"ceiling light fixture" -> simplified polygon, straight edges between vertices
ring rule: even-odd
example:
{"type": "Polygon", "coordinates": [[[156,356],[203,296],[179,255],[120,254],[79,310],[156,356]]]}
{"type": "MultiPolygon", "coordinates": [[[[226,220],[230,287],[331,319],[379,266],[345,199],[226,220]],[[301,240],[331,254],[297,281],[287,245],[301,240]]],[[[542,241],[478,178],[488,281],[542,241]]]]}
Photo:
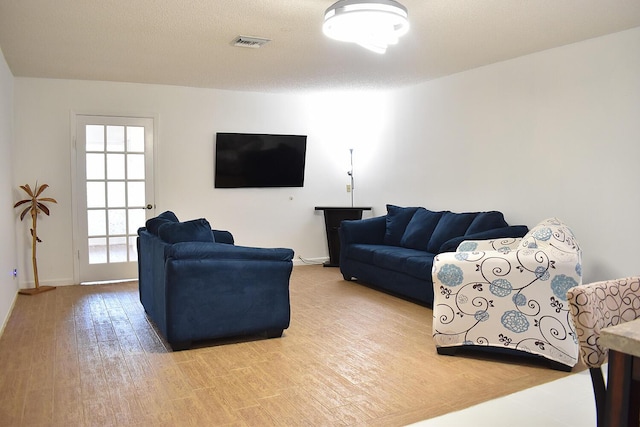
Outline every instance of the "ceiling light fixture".
{"type": "Polygon", "coordinates": [[[399,38],[407,33],[409,29],[408,13],[406,7],[394,0],[340,0],[326,10],[324,19],[323,32],[326,36],[336,40],[355,43],[374,52],[384,54],[389,45],[397,44],[399,38]]]}

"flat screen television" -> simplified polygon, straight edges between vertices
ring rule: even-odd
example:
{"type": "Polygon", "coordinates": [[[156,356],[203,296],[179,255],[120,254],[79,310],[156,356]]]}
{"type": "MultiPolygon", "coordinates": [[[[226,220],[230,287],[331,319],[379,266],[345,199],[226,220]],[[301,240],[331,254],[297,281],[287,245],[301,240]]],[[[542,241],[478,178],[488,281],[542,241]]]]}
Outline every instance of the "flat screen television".
{"type": "Polygon", "coordinates": [[[307,136],[292,135],[257,134],[237,133],[217,133],[215,151],[215,188],[253,188],[276,187],[303,187],[305,166],[307,136]]]}

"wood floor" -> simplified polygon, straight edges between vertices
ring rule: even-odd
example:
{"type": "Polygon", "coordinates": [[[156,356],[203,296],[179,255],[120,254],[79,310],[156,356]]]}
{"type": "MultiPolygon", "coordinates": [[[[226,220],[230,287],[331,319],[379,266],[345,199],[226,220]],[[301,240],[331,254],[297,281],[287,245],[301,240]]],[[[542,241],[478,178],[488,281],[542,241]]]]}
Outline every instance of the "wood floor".
{"type": "Polygon", "coordinates": [[[136,283],[89,286],[68,286],[35,296],[19,296],[0,341],[0,426],[21,426],[401,426],[449,412],[568,375],[527,359],[478,356],[437,356],[431,336],[432,310],[342,279],[338,269],[315,266],[295,266],[291,282],[291,325],[281,338],[206,343],[188,351],[172,352],[150,324],[139,302],[136,283]]]}

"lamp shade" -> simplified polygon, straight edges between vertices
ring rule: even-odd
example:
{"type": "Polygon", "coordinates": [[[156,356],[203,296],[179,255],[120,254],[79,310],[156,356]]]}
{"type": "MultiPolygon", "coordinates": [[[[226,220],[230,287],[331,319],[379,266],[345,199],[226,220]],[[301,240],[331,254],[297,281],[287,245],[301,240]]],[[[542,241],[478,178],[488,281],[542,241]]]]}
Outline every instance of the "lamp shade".
{"type": "Polygon", "coordinates": [[[388,46],[396,44],[401,36],[405,35],[409,29],[409,25],[407,9],[395,0],[340,0],[326,10],[324,19],[323,32],[326,36],[336,40],[355,43],[377,53],[385,53],[388,46]]]}

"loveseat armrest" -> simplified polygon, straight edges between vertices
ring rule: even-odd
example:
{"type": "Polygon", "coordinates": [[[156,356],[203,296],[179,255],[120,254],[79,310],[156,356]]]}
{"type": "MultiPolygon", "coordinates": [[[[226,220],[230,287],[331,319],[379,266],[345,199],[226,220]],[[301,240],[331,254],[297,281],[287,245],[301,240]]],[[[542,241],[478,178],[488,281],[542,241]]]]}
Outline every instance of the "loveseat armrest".
{"type": "Polygon", "coordinates": [[[342,221],[339,230],[340,239],[341,245],[356,243],[371,244],[383,244],[386,231],[386,216],[377,217],[358,220],[346,220],[342,221]]]}
{"type": "Polygon", "coordinates": [[[233,235],[229,231],[223,230],[212,230],[215,242],[218,243],[234,244],[234,240],[233,235]]]}
{"type": "Polygon", "coordinates": [[[292,249],[286,248],[262,248],[238,246],[223,243],[197,242],[183,242],[166,246],[165,251],[165,259],[171,258],[175,260],[180,259],[203,259],[248,260],[255,260],[278,261],[288,262],[292,261],[294,253],[292,249]]]}

